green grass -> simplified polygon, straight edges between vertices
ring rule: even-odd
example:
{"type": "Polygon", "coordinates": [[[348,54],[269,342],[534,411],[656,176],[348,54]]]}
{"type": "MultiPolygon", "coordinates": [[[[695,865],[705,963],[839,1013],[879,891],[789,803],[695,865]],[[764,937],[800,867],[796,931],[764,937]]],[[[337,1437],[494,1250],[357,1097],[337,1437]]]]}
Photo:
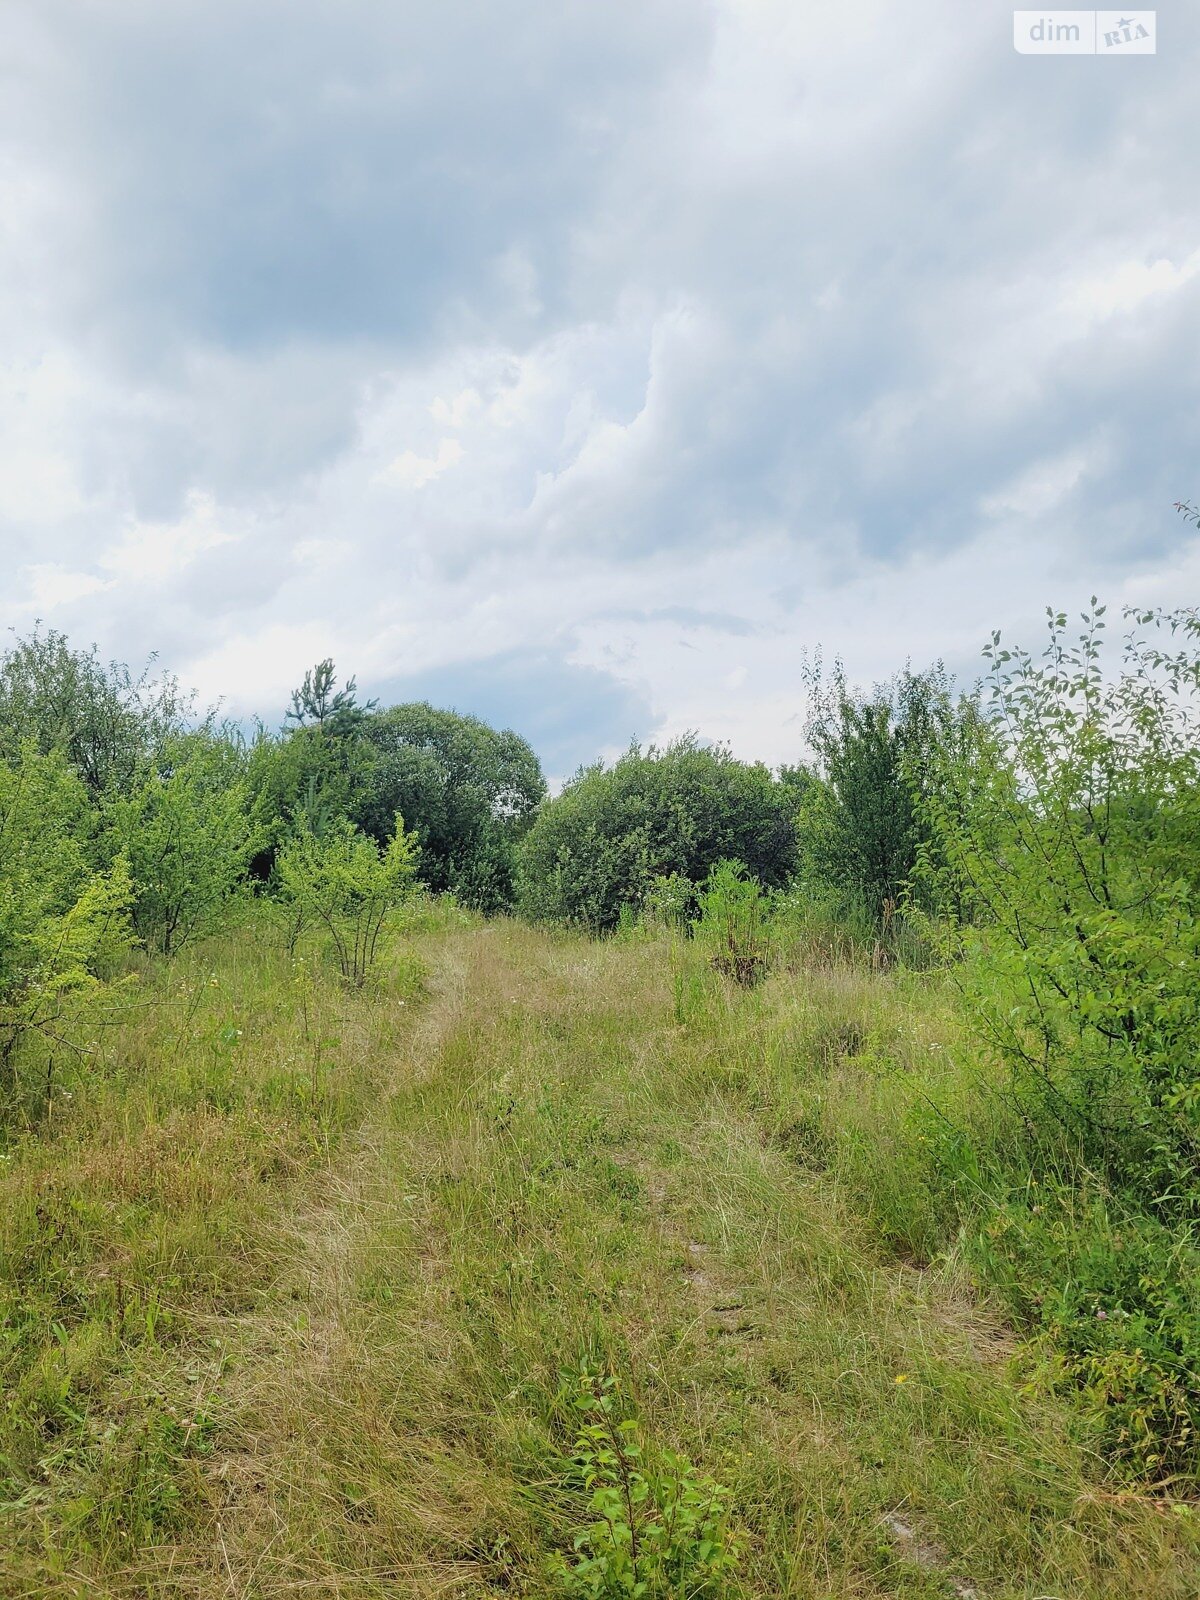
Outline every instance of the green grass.
{"type": "Polygon", "coordinates": [[[954,1013],[932,980],[813,967],[738,991],[663,941],[594,942],[431,911],[394,942],[375,991],[351,995],[306,951],[298,967],[263,924],[244,928],[142,979],[146,1003],[50,1099],[30,1086],[25,1119],[0,1161],[0,1501],[0,1594],[7,1596],[553,1596],[552,1561],[588,1523],[587,1495],[569,1465],[579,1420],[570,1403],[582,1366],[610,1372],[649,1452],[674,1451],[729,1489],[729,1522],[741,1545],[729,1596],[781,1596],[1182,1597],[1195,1594],[1200,1541],[1189,1504],[1138,1492],[1108,1464],[1091,1414],[1040,1384],[1011,1331],[973,1294],[961,1251],[944,1249],[955,1187],[982,1181],[953,1138],[957,1104],[978,1119],[954,1013]],[[951,1131],[931,1166],[914,1108],[935,1097],[951,1131]]]}

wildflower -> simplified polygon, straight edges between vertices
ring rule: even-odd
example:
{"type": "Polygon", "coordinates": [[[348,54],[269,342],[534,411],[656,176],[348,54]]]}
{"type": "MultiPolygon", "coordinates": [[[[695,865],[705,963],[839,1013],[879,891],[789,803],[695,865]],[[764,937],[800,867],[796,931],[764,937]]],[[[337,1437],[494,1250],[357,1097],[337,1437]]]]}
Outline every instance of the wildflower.
{"type": "Polygon", "coordinates": [[[1095,1312],[1095,1316],[1097,1320],[1107,1320],[1107,1312],[1102,1308],[1097,1308],[1095,1312]]]}
{"type": "Polygon", "coordinates": [[[901,1385],[907,1382],[909,1375],[904,1373],[895,1375],[894,1382],[897,1385],[901,1385]]]}

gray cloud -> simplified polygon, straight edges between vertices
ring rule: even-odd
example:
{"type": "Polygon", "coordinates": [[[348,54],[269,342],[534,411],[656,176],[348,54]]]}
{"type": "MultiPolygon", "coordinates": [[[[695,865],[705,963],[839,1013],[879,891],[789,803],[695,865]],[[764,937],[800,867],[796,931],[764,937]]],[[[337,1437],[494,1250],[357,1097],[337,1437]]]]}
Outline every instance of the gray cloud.
{"type": "Polygon", "coordinates": [[[38,615],[131,658],[153,649],[240,713],[272,705],[319,654],[357,663],[361,682],[405,686],[535,731],[557,771],[631,736],[694,726],[776,760],[794,751],[799,651],[822,641],[865,678],[936,654],[964,663],[990,626],[1035,624],[1043,606],[1103,589],[1115,599],[1194,599],[1200,557],[1169,504],[1189,492],[1200,397],[1191,351],[1200,333],[1200,255],[1193,173],[1200,19],[1163,10],[1160,55],[1126,62],[1016,57],[1007,6],[861,0],[816,12],[781,0],[387,7],[294,0],[75,3],[13,0],[0,117],[0,541],[11,575],[1,620],[22,626],[38,615]]]}

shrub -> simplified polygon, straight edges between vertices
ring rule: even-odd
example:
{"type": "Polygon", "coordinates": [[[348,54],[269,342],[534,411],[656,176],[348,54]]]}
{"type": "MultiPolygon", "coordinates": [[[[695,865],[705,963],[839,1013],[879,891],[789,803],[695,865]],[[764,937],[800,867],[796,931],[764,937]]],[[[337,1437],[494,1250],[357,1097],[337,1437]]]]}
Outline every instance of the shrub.
{"type": "Polygon", "coordinates": [[[264,820],[266,834],[256,872],[262,879],[269,876],[274,850],[302,822],[315,832],[348,815],[357,800],[369,788],[373,754],[352,723],[350,733],[338,733],[336,721],[329,728],[315,723],[298,726],[276,738],[261,729],[249,752],[246,774],[256,808],[264,820]]]}
{"type": "Polygon", "coordinates": [[[761,886],[746,874],[740,863],[724,860],[712,870],[699,896],[700,917],[695,927],[695,937],[714,968],[744,987],[753,987],[768,971],[770,952],[767,907],[761,886]]]}
{"type": "Polygon", "coordinates": [[[453,891],[464,904],[488,913],[510,908],[514,893],[514,846],[547,791],[540,765],[530,745],[511,730],[497,731],[478,718],[419,702],[390,708],[365,718],[361,728],[371,759],[368,777],[350,808],[353,819],[377,840],[386,840],[398,810],[422,837],[421,878],[434,892],[453,891]]]}
{"type": "Polygon", "coordinates": [[[737,1541],[728,1528],[728,1491],[675,1451],[648,1449],[642,1442],[642,1426],[634,1416],[621,1417],[616,1379],[584,1369],[577,1378],[572,1406],[582,1417],[573,1452],[571,1478],[587,1492],[591,1522],[574,1538],[572,1556],[558,1556],[552,1568],[566,1594],[588,1600],[621,1600],[627,1596],[655,1600],[716,1594],[737,1563],[737,1541]]]}
{"type": "Polygon", "coordinates": [[[90,872],[84,850],[89,822],[83,787],[60,755],[42,756],[26,745],[15,764],[0,763],[0,1088],[10,1091],[15,1080],[15,1049],[31,1033],[71,1046],[70,1030],[80,1013],[102,988],[101,979],[112,960],[132,943],[127,914],[131,891],[126,862],[119,857],[107,873],[90,872]]]}
{"type": "Polygon", "coordinates": [[[1002,1198],[963,1234],[978,1270],[1001,1290],[1014,1317],[1046,1338],[1053,1380],[1080,1389],[1096,1412],[1107,1452],[1156,1477],[1195,1469],[1200,1411],[1200,1280],[1194,1234],[1200,1211],[1200,999],[1194,986],[1200,943],[1200,619],[1194,611],[1134,615],[1118,672],[1103,657],[1104,609],[1093,600],[1077,639],[1068,639],[1066,616],[1050,613],[1048,645],[1040,661],[993,638],[989,651],[988,702],[966,749],[948,753],[925,802],[935,845],[921,863],[922,886],[942,917],[930,926],[966,999],[965,1015],[988,1057],[999,1060],[1023,1147],[1006,1162],[1021,1188],[1010,1197],[1003,1173],[992,1176],[1002,1198]]]}
{"type": "Polygon", "coordinates": [[[947,675],[940,664],[920,674],[907,669],[866,693],[850,687],[840,661],[826,680],[818,662],[807,674],[809,701],[806,735],[817,757],[818,772],[788,768],[784,778],[796,788],[800,823],[800,882],[809,899],[833,907],[840,919],[868,923],[875,937],[892,944],[903,930],[898,911],[908,891],[921,847],[928,848],[933,832],[922,800],[935,782],[946,752],[957,750],[975,722],[974,701],[954,698],[947,675]]]}
{"type": "Polygon", "coordinates": [[[677,930],[687,926],[695,915],[696,901],[696,888],[681,872],[656,876],[651,880],[643,905],[643,918],[651,929],[677,930]]]}
{"type": "Polygon", "coordinates": [[[977,728],[969,758],[948,763],[928,803],[941,859],[926,861],[926,880],[941,896],[945,919],[938,930],[967,994],[970,1014],[988,1045],[1000,1053],[1021,1112],[1061,1159],[1072,1160],[1169,1215],[1200,1215],[1200,1071],[1200,996],[1194,979],[1200,952],[1200,744],[1195,694],[1200,685],[1200,620],[1194,612],[1140,619],[1169,629],[1179,645],[1171,653],[1136,633],[1127,640],[1120,675],[1106,674],[1102,657],[1103,609],[1094,603],[1077,643],[1065,639],[1066,617],[1051,615],[1049,643],[1042,661],[994,642],[990,650],[991,719],[977,728]]]}
{"type": "Polygon", "coordinates": [[[343,979],[357,987],[362,986],[376,961],[380,936],[387,914],[412,894],[417,866],[417,837],[405,832],[401,818],[396,816],[393,836],[382,852],[375,842],[344,820],[320,836],[303,827],[280,852],[276,868],[284,894],[328,932],[335,950],[343,979]]]}
{"type": "Polygon", "coordinates": [[[1043,1183],[1002,1204],[968,1242],[976,1267],[1001,1291],[1009,1310],[1024,1327],[1044,1335],[1052,1352],[1051,1372],[1060,1384],[1079,1390],[1098,1425],[1106,1452],[1157,1478],[1195,1470],[1200,1457],[1200,1252],[1190,1235],[1174,1232],[1152,1217],[1100,1193],[1075,1193],[1060,1185],[1043,1183]]]}
{"type": "Polygon", "coordinates": [[[519,907],[534,920],[564,921],[607,933],[617,925],[623,903],[640,912],[659,878],[673,875],[697,886],[720,860],[738,859],[764,887],[779,887],[789,878],[797,857],[793,790],[773,778],[767,768],[738,762],[725,749],[702,747],[689,737],[662,750],[633,748],[610,769],[599,765],[583,770],[562,794],[542,808],[520,848],[518,875],[519,907]]]}
{"type": "Polygon", "coordinates": [[[245,878],[248,866],[264,836],[256,822],[237,750],[228,742],[200,733],[170,741],[152,770],[131,794],[112,801],[106,810],[109,854],[121,853],[128,862],[134,886],[133,921],[138,935],[148,948],[168,955],[210,928],[219,913],[245,878]]]}
{"type": "Polygon", "coordinates": [[[14,760],[24,743],[41,753],[61,752],[92,798],[127,790],[168,740],[182,730],[193,703],[170,675],[151,679],[151,664],[137,677],[122,663],[103,664],[95,647],[88,651],[73,649],[61,632],[35,630],[0,657],[0,755],[14,760]]]}

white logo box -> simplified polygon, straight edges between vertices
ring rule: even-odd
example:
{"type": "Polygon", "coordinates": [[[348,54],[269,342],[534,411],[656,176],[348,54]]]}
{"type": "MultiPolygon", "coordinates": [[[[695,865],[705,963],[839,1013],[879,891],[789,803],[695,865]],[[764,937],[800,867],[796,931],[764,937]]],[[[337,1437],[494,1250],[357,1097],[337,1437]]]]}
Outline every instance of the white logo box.
{"type": "Polygon", "coordinates": [[[1021,54],[1147,55],[1156,53],[1156,11],[1077,10],[1014,10],[1014,47],[1021,54]]]}

